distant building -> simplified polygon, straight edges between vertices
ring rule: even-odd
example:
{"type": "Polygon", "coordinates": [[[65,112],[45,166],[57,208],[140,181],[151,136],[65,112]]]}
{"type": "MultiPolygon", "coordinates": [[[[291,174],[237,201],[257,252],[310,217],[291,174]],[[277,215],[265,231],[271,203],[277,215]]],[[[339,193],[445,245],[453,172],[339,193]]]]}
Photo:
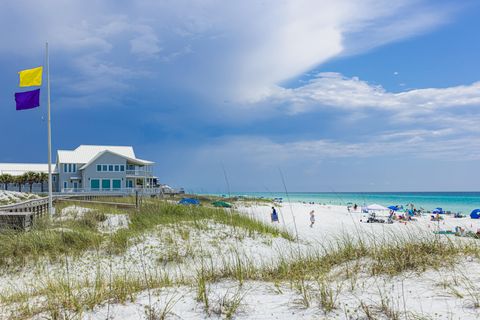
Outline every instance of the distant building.
{"type": "MultiPolygon", "coordinates": [[[[53,174],[52,178],[54,191],[68,192],[71,191],[119,191],[124,189],[145,188],[157,187],[157,180],[153,173],[153,168],[154,162],[137,158],[132,146],[108,146],[82,145],[73,150],[58,150],[57,155],[56,164],[51,166],[53,174]]],[[[44,164],[22,164],[0,163],[0,174],[5,173],[13,175],[20,175],[28,171],[41,172],[48,172],[48,165],[44,164]]],[[[38,191],[38,186],[35,186],[35,191],[38,191]]]]}
{"type": "MultiPolygon", "coordinates": [[[[14,177],[20,176],[27,172],[48,173],[48,164],[37,164],[39,163],[34,164],[30,163],[31,164],[23,163],[0,163],[0,174],[8,174],[14,177]]],[[[17,184],[11,183],[7,185],[8,190],[17,191],[18,189],[17,184]]],[[[39,184],[34,184],[33,189],[31,190],[38,191],[42,191],[42,186],[39,184]]],[[[48,190],[48,183],[43,183],[43,190],[48,190]]],[[[52,172],[56,171],[55,170],[55,164],[52,164],[52,172]]],[[[5,188],[4,184],[0,184],[0,190],[5,188]]],[[[25,188],[21,189],[25,191],[25,188]]]]}

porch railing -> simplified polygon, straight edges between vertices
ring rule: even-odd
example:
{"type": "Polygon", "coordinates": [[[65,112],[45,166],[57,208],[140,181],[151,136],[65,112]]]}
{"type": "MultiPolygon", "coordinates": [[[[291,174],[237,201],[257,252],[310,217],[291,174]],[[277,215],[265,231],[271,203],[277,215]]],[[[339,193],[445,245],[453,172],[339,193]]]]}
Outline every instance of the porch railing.
{"type": "Polygon", "coordinates": [[[135,194],[137,191],[141,194],[159,194],[163,193],[162,188],[145,188],[110,188],[106,189],[98,188],[61,188],[61,194],[75,194],[94,193],[110,195],[118,195],[116,194],[126,195],[135,194]]]}
{"type": "Polygon", "coordinates": [[[126,170],[126,174],[127,176],[142,177],[151,177],[153,176],[153,172],[152,171],[142,170],[126,170]]]}

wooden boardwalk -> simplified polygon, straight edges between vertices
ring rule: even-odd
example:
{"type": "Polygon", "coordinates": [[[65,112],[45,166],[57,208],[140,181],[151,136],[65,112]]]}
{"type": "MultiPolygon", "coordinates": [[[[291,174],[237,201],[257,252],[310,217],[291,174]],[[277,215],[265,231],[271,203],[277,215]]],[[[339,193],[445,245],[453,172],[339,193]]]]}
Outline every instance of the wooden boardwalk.
{"type": "MultiPolygon", "coordinates": [[[[0,206],[0,229],[4,228],[28,230],[33,224],[35,219],[49,212],[48,203],[48,197],[44,197],[42,198],[29,200],[13,204],[0,206]]],[[[95,193],[89,194],[84,193],[80,194],[74,194],[54,195],[53,198],[54,202],[61,201],[65,201],[90,204],[96,204],[110,206],[118,208],[135,209],[139,207],[139,201],[138,196],[135,204],[129,203],[123,203],[108,201],[95,201],[94,199],[101,197],[102,198],[119,196],[110,194],[108,195],[95,193]]]]}
{"type": "Polygon", "coordinates": [[[48,213],[48,197],[43,197],[45,198],[33,199],[18,203],[8,205],[0,206],[0,229],[2,228],[15,229],[26,230],[30,229],[36,217],[40,216],[44,214],[48,213]]]}

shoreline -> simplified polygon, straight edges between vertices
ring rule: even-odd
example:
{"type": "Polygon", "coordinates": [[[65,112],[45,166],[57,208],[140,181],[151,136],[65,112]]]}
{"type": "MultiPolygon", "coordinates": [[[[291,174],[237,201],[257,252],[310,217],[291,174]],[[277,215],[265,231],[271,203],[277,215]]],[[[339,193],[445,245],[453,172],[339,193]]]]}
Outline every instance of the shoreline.
{"type": "MultiPolygon", "coordinates": [[[[423,192],[419,193],[413,192],[403,192],[399,193],[383,192],[370,193],[360,192],[347,192],[349,193],[327,192],[310,193],[294,192],[290,193],[280,192],[276,193],[270,192],[236,192],[229,195],[235,197],[250,199],[258,198],[259,199],[272,200],[276,198],[282,198],[286,203],[289,199],[292,202],[313,202],[326,205],[346,205],[350,203],[353,205],[355,203],[360,206],[377,203],[386,207],[393,205],[401,205],[406,206],[413,203],[417,209],[423,208],[426,211],[431,211],[438,207],[442,207],[445,211],[458,212],[468,215],[475,209],[480,208],[480,192],[423,192]]],[[[204,195],[212,195],[221,197],[227,194],[212,193],[204,195]]]]}

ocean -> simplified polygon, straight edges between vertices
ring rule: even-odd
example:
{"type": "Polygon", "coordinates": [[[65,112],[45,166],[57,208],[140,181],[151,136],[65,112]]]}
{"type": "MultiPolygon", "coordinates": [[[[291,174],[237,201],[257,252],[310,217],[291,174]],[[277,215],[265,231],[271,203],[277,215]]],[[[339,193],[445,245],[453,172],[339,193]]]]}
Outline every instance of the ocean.
{"type": "Polygon", "coordinates": [[[310,192],[308,193],[292,192],[288,194],[280,192],[235,192],[230,195],[241,196],[272,198],[283,198],[284,202],[288,200],[298,202],[313,202],[322,204],[341,205],[346,205],[349,203],[361,205],[367,205],[375,203],[385,206],[396,205],[401,205],[405,206],[411,203],[417,208],[422,208],[430,211],[438,207],[442,207],[444,211],[461,212],[468,215],[473,209],[480,208],[480,192],[381,192],[365,193],[343,192],[335,193],[331,192],[323,193],[310,192]]]}

